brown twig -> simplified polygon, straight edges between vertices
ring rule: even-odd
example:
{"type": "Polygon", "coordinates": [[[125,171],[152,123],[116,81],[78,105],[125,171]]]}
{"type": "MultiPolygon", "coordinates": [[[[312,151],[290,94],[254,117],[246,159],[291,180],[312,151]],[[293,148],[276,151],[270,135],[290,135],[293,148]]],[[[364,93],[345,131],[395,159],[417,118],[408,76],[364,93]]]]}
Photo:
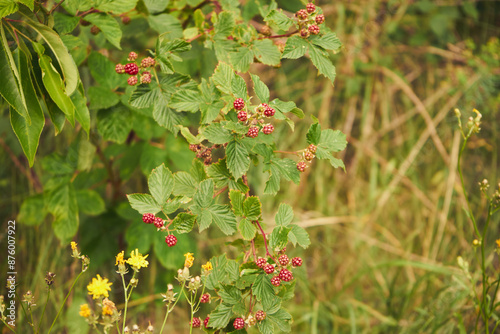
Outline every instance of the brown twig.
{"type": "Polygon", "coordinates": [[[213,196],[213,198],[214,198],[218,196],[226,190],[228,189],[228,186],[226,186],[222,188],[216,192],[213,196]]]}
{"type": "Polygon", "coordinates": [[[264,243],[266,250],[266,255],[273,259],[275,263],[278,263],[274,257],[273,257],[269,251],[268,246],[266,235],[259,222],[260,221],[255,221],[253,222],[257,225],[261,232],[263,237],[264,243]]]}

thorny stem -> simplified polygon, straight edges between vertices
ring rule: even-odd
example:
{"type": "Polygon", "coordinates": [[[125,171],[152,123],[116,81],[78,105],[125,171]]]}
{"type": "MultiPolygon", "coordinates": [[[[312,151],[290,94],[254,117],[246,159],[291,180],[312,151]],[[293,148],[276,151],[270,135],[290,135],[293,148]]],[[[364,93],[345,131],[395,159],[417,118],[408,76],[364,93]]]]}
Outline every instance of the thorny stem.
{"type": "Polygon", "coordinates": [[[299,30],[297,30],[284,34],[279,35],[265,36],[258,38],[258,40],[266,39],[281,38],[286,37],[290,37],[290,36],[299,32],[299,30]]]}
{"type": "Polygon", "coordinates": [[[259,228],[261,232],[263,237],[264,243],[266,250],[266,255],[273,259],[275,263],[278,263],[274,257],[271,254],[268,249],[268,245],[266,236],[264,230],[263,231],[262,227],[258,221],[255,221],[255,223],[259,228]]]}

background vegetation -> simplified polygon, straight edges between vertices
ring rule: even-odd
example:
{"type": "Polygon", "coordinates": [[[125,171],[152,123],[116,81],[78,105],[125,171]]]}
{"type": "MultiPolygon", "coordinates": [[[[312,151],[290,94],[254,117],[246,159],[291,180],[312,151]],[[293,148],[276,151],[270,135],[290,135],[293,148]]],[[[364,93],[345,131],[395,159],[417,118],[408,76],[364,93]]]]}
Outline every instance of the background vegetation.
{"type": "MultiPolygon", "coordinates": [[[[293,101],[309,115],[315,115],[325,127],[339,129],[348,135],[349,144],[344,156],[346,171],[334,169],[324,161],[317,162],[303,175],[300,185],[284,185],[278,195],[263,197],[263,211],[273,215],[279,204],[285,201],[293,206],[300,226],[308,229],[313,244],[305,251],[293,248],[289,253],[304,257],[305,268],[301,273],[294,302],[288,305],[294,318],[293,333],[375,333],[470,332],[475,320],[471,282],[457,264],[457,256],[462,256],[471,265],[473,278],[479,274],[472,241],[474,237],[472,225],[463,211],[464,201],[456,171],[460,140],[453,108],[458,107],[467,118],[474,107],[483,113],[482,131],[470,141],[463,160],[464,175],[473,206],[484,213],[476,217],[480,226],[484,224],[485,202],[476,183],[487,177],[492,185],[499,183],[500,67],[500,4],[493,1],[393,1],[357,0],[353,1],[318,1],[326,15],[326,23],[337,35],[345,46],[333,59],[337,69],[335,85],[320,76],[307,58],[297,67],[297,61],[284,61],[280,68],[251,65],[272,88],[271,96],[293,101]]],[[[140,216],[130,209],[124,194],[146,190],[145,175],[163,161],[172,170],[188,169],[193,155],[183,137],[177,138],[151,123],[136,123],[133,114],[122,123],[132,129],[123,147],[104,140],[96,133],[90,135],[96,151],[85,152],[80,141],[82,136],[68,125],[55,137],[52,123],[44,130],[34,167],[30,169],[8,121],[8,108],[0,107],[0,180],[1,190],[0,209],[1,225],[17,217],[18,271],[23,274],[17,291],[32,290],[35,296],[44,297],[43,277],[46,271],[56,272],[56,285],[65,287],[52,295],[54,308],[46,311],[54,314],[79,266],[69,256],[69,248],[54,237],[51,225],[52,218],[41,203],[39,210],[21,210],[21,205],[28,196],[36,199],[47,179],[59,177],[63,168],[70,168],[76,189],[86,189],[90,185],[105,198],[105,202],[95,201],[81,213],[77,241],[92,260],[89,272],[69,301],[65,318],[57,332],[86,333],[87,325],[78,316],[78,306],[86,299],[85,286],[94,273],[107,271],[112,278],[114,257],[119,250],[140,246],[143,253],[152,246],[151,236],[128,228],[140,222],[140,216]],[[90,163],[85,166],[75,166],[81,154],[90,154],[90,163]]],[[[148,283],[138,290],[129,318],[144,324],[162,317],[160,294],[183,261],[181,249],[193,251],[202,264],[214,254],[233,252],[230,239],[213,231],[180,241],[179,254],[165,263],[151,260],[151,268],[143,273],[141,280],[148,283]]],[[[147,21],[131,13],[132,23],[124,27],[123,51],[110,48],[99,37],[76,53],[88,54],[91,48],[119,63],[130,50],[141,51],[154,46],[155,32],[144,34],[147,21]]],[[[194,76],[210,76],[216,59],[208,53],[201,64],[195,46],[176,67],[194,76]]],[[[310,123],[298,123],[291,137],[282,123],[275,130],[282,151],[294,149],[296,140],[304,138],[310,123]]],[[[486,240],[488,262],[498,269],[495,241],[500,236],[498,215],[491,223],[491,233],[486,240]]],[[[179,307],[169,323],[169,330],[181,333],[187,328],[188,310],[179,307]]],[[[263,180],[260,171],[248,177],[257,194],[263,193],[263,180]]],[[[304,6],[298,1],[282,0],[279,6],[293,13],[304,6]]],[[[85,55],[81,56],[80,73],[89,82],[93,81],[85,55]]],[[[90,100],[92,123],[96,126],[98,99],[90,100]]],[[[5,228],[1,228],[0,242],[5,245],[5,228]]],[[[81,34],[89,34],[89,27],[81,27],[81,34]]],[[[0,272],[7,272],[2,260],[0,272]]]]}

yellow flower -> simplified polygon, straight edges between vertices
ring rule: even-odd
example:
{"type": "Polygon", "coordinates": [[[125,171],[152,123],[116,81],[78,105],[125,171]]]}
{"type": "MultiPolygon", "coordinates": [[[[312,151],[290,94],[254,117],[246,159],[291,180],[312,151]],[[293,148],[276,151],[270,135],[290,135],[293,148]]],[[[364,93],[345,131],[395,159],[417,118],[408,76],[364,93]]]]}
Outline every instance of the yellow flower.
{"type": "Polygon", "coordinates": [[[186,257],[186,258],[184,266],[189,268],[192,267],[194,259],[193,254],[194,253],[187,253],[183,255],[186,257]]]}
{"type": "Polygon", "coordinates": [[[500,248],[500,239],[498,239],[496,240],[497,248],[500,248]]]}
{"type": "Polygon", "coordinates": [[[87,318],[91,315],[91,311],[88,305],[89,304],[83,304],[80,306],[80,310],[79,315],[85,318],[87,318]]]}
{"type": "Polygon", "coordinates": [[[131,252],[131,256],[126,262],[130,265],[131,265],[134,270],[137,271],[142,267],[146,268],[148,266],[149,262],[145,260],[148,256],[148,254],[144,256],[138,252],[138,251],[137,247],[134,254],[134,251],[131,252]]]}
{"type": "Polygon", "coordinates": [[[116,311],[116,307],[114,303],[115,302],[113,302],[107,298],[106,298],[103,300],[102,315],[112,315],[114,311],[115,309],[116,311]]]}
{"type": "Polygon", "coordinates": [[[77,243],[73,241],[71,243],[71,248],[74,252],[77,248],[77,243]]]}
{"type": "Polygon", "coordinates": [[[115,265],[120,265],[118,264],[123,265],[125,263],[124,256],[124,251],[119,252],[116,257],[116,261],[115,265]]]}
{"type": "Polygon", "coordinates": [[[93,299],[97,299],[101,297],[102,296],[107,297],[109,296],[108,291],[111,291],[110,287],[113,283],[108,283],[108,279],[106,278],[103,279],[99,274],[97,274],[97,278],[93,278],[91,283],[88,284],[87,288],[89,292],[93,297],[93,299]]]}
{"type": "Polygon", "coordinates": [[[202,265],[202,268],[207,272],[211,271],[213,269],[212,265],[210,261],[209,261],[204,265],[202,265]]]}

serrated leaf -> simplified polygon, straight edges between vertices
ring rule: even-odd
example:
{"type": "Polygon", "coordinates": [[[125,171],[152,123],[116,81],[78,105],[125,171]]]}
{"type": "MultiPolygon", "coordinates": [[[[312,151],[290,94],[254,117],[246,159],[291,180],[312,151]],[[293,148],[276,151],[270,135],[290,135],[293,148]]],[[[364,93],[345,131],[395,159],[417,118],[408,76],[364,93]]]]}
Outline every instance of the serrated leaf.
{"type": "Polygon", "coordinates": [[[199,134],[196,136],[195,136],[190,132],[189,128],[185,127],[181,125],[177,125],[178,129],[179,128],[182,135],[186,140],[189,144],[198,144],[202,142],[205,138],[204,139],[203,135],[199,134]]]}
{"type": "Polygon", "coordinates": [[[258,322],[258,326],[259,330],[262,334],[274,334],[274,328],[270,320],[269,319],[265,319],[262,321],[258,322]]]}
{"type": "Polygon", "coordinates": [[[163,13],[158,15],[149,15],[147,19],[151,28],[155,30],[159,33],[165,38],[170,39],[182,38],[182,34],[183,30],[180,21],[175,16],[168,14],[163,13]]]}
{"type": "Polygon", "coordinates": [[[294,25],[294,20],[285,15],[281,10],[272,9],[267,15],[264,19],[264,21],[268,22],[271,26],[274,26],[281,30],[286,31],[293,25],[294,25]]]}
{"type": "Polygon", "coordinates": [[[229,54],[230,61],[234,68],[236,70],[243,73],[247,72],[249,70],[250,64],[252,64],[254,57],[254,51],[247,47],[239,47],[236,52],[233,52],[229,54]]]}
{"type": "Polygon", "coordinates": [[[232,208],[235,215],[239,216],[243,216],[243,203],[245,199],[245,195],[241,192],[236,190],[230,190],[229,193],[229,197],[232,208]]]}
{"type": "Polygon", "coordinates": [[[208,326],[216,329],[220,329],[226,327],[231,319],[233,313],[232,310],[232,305],[228,305],[224,303],[222,303],[211,313],[210,314],[210,318],[208,324],[208,326]]]}
{"type": "Polygon", "coordinates": [[[263,305],[267,305],[272,304],[275,299],[275,294],[273,285],[271,284],[270,277],[263,273],[256,277],[256,279],[254,283],[252,288],[252,292],[256,297],[260,301],[261,301],[263,305]]]}
{"type": "Polygon", "coordinates": [[[228,235],[232,235],[236,231],[236,227],[237,223],[236,218],[234,214],[231,210],[228,205],[213,204],[215,205],[210,206],[207,210],[211,213],[213,222],[217,225],[224,234],[228,235]]]}
{"type": "Polygon", "coordinates": [[[266,194],[275,194],[279,191],[280,187],[280,183],[281,177],[288,181],[291,181],[297,184],[300,182],[300,173],[296,167],[296,162],[290,159],[274,159],[269,163],[271,164],[269,169],[270,175],[269,179],[266,183],[266,186],[264,192],[266,194]]]}
{"type": "Polygon", "coordinates": [[[173,221],[172,224],[178,233],[189,233],[193,228],[194,224],[196,220],[196,216],[186,213],[179,213],[173,221]]]}
{"type": "Polygon", "coordinates": [[[329,129],[321,131],[321,136],[319,141],[318,146],[323,148],[329,151],[337,152],[341,151],[345,149],[347,145],[346,135],[339,130],[334,130],[329,129]]]}
{"type": "Polygon", "coordinates": [[[308,45],[309,45],[306,40],[299,36],[291,36],[291,37],[287,39],[285,46],[284,53],[280,56],[283,58],[292,59],[296,59],[301,57],[304,56],[308,49],[308,45]]]}
{"type": "Polygon", "coordinates": [[[235,76],[234,71],[230,66],[223,62],[219,62],[219,63],[212,77],[214,82],[218,89],[224,93],[231,95],[232,93],[232,81],[235,76]]]}
{"type": "Polygon", "coordinates": [[[249,220],[247,219],[243,219],[239,221],[238,228],[244,240],[252,240],[255,236],[257,230],[256,226],[249,220]]]}
{"type": "Polygon", "coordinates": [[[170,170],[163,164],[153,170],[150,175],[148,179],[148,184],[149,190],[155,201],[161,205],[163,205],[171,195],[174,188],[174,178],[170,170]]]}
{"type": "Polygon", "coordinates": [[[305,229],[295,224],[291,224],[291,229],[288,234],[288,240],[294,244],[294,246],[298,243],[301,247],[306,248],[310,245],[310,241],[309,236],[305,229]]]}
{"type": "Polygon", "coordinates": [[[237,98],[241,98],[246,101],[248,93],[245,80],[240,76],[239,75],[235,75],[232,81],[231,88],[233,95],[237,98]]]}
{"type": "Polygon", "coordinates": [[[179,196],[183,196],[192,197],[196,192],[198,184],[197,182],[189,173],[181,171],[174,174],[174,187],[173,191],[174,195],[179,196]]]}
{"type": "Polygon", "coordinates": [[[257,75],[251,74],[251,77],[254,84],[254,90],[261,103],[267,103],[269,102],[270,94],[268,87],[265,85],[257,75]]]}
{"type": "Polygon", "coordinates": [[[75,29],[79,22],[79,19],[76,17],[64,14],[60,12],[54,12],[54,29],[60,34],[66,34],[70,33],[75,29]]]}
{"type": "Polygon", "coordinates": [[[115,18],[109,15],[102,13],[92,13],[85,16],[85,20],[91,23],[99,28],[105,37],[112,45],[121,50],[121,46],[120,45],[122,36],[122,32],[118,23],[115,18]]]}
{"type": "Polygon", "coordinates": [[[132,10],[136,7],[138,0],[111,0],[113,1],[108,1],[101,4],[96,8],[99,10],[105,12],[111,12],[114,14],[119,14],[126,13],[132,10]]]}
{"type": "Polygon", "coordinates": [[[201,208],[206,208],[210,207],[213,203],[214,201],[213,197],[214,193],[214,184],[212,179],[208,179],[203,181],[199,184],[198,190],[195,195],[194,198],[194,203],[201,208]]]}
{"type": "Polygon", "coordinates": [[[181,121],[179,115],[172,110],[172,109],[168,107],[168,97],[167,93],[160,93],[153,109],[153,117],[160,126],[164,127],[173,133],[177,134],[179,130],[177,126],[181,121]]]}
{"type": "Polygon", "coordinates": [[[83,89],[81,85],[70,97],[72,102],[75,107],[75,116],[77,121],[81,124],[82,128],[86,131],[88,136],[90,129],[90,113],[87,106],[87,99],[81,91],[83,89]]]}
{"type": "Polygon", "coordinates": [[[151,195],[147,194],[141,194],[137,193],[135,194],[128,194],[127,197],[131,207],[137,211],[141,214],[147,213],[151,213],[155,214],[161,211],[161,207],[154,199],[151,195]]]}
{"type": "Polygon", "coordinates": [[[230,141],[233,137],[230,132],[226,129],[219,123],[213,123],[208,126],[203,128],[202,129],[201,131],[207,140],[214,144],[222,145],[230,141]]]}
{"type": "Polygon", "coordinates": [[[1,0],[0,3],[0,19],[11,14],[16,12],[18,9],[18,5],[15,1],[11,0],[1,0]]]}
{"type": "MultiPolygon", "coordinates": [[[[89,56],[87,62],[92,76],[96,81],[100,85],[109,89],[112,90],[119,86],[126,81],[124,77],[119,75],[115,70],[115,64],[112,62],[105,56],[100,53],[96,52],[92,52],[89,56]]],[[[137,87],[136,90],[140,90],[140,87],[147,86],[149,89],[149,85],[142,85],[137,87]]],[[[137,97],[133,98],[131,96],[131,104],[137,97]]],[[[138,108],[141,108],[141,106],[137,106],[133,105],[138,108]]]]}
{"type": "Polygon", "coordinates": [[[214,30],[215,34],[224,37],[230,36],[235,26],[234,18],[232,14],[228,12],[222,12],[217,16],[217,21],[214,25],[214,30]]]}
{"type": "Polygon", "coordinates": [[[279,207],[278,211],[275,217],[275,221],[278,226],[288,226],[292,221],[294,216],[292,207],[288,204],[282,203],[279,207]]]}
{"type": "Polygon", "coordinates": [[[234,286],[228,285],[222,285],[222,288],[218,291],[218,295],[223,299],[224,304],[233,305],[237,304],[242,302],[242,296],[241,291],[234,286]]]}
{"type": "Polygon", "coordinates": [[[271,40],[267,39],[259,40],[254,41],[252,48],[254,52],[256,58],[262,63],[267,65],[276,66],[280,64],[281,54],[277,47],[271,40]]]}
{"type": "Polygon", "coordinates": [[[276,313],[268,315],[268,319],[276,325],[277,325],[280,330],[280,331],[285,332],[287,333],[291,331],[291,327],[290,323],[292,318],[290,314],[282,308],[281,309],[276,312],[276,313]]]}
{"type": "Polygon", "coordinates": [[[247,219],[252,220],[256,220],[260,217],[262,208],[262,205],[258,196],[251,196],[246,198],[243,204],[243,207],[244,215],[247,219]]]}
{"type": "Polygon", "coordinates": [[[131,106],[140,109],[147,108],[154,104],[158,100],[160,95],[162,94],[160,89],[157,87],[151,90],[151,86],[146,84],[141,85],[137,86],[130,96],[129,102],[131,106]]]}
{"type": "Polygon", "coordinates": [[[44,220],[47,213],[44,200],[44,196],[41,194],[25,198],[21,206],[18,214],[17,219],[20,223],[31,226],[37,226],[41,224],[44,220]]]}
{"type": "Polygon", "coordinates": [[[291,227],[280,226],[276,226],[271,234],[269,238],[269,241],[271,248],[276,249],[282,249],[287,246],[288,240],[288,235],[291,230],[291,227]]]}
{"type": "Polygon", "coordinates": [[[170,105],[173,108],[179,111],[183,111],[195,113],[199,110],[200,102],[200,92],[192,90],[179,90],[172,95],[170,105]]]}
{"type": "Polygon", "coordinates": [[[311,58],[313,65],[317,68],[319,73],[330,79],[333,84],[336,76],[336,71],[335,67],[329,58],[327,53],[321,48],[310,44],[309,50],[309,54],[311,58]]]}
{"type": "Polygon", "coordinates": [[[132,128],[132,124],[130,122],[130,111],[122,105],[117,106],[109,109],[101,110],[97,113],[97,128],[98,132],[102,135],[104,139],[109,140],[116,142],[120,144],[124,143],[128,135],[132,128]]]}
{"type": "Polygon", "coordinates": [[[316,45],[321,47],[327,50],[331,50],[338,51],[342,45],[342,44],[334,32],[329,32],[322,35],[323,36],[318,36],[315,38],[311,38],[311,42],[316,45]]]}
{"type": "Polygon", "coordinates": [[[58,239],[64,242],[66,242],[76,234],[78,230],[79,221],[78,210],[78,205],[75,190],[72,183],[65,183],[48,192],[47,205],[47,209],[54,217],[53,226],[54,232],[58,239]]]}
{"type": "Polygon", "coordinates": [[[247,148],[238,141],[237,140],[233,140],[228,143],[226,149],[227,161],[227,165],[229,170],[235,179],[239,179],[243,175],[245,174],[248,169],[250,165],[250,160],[248,154],[247,148]]]}
{"type": "Polygon", "coordinates": [[[207,169],[208,175],[214,180],[216,187],[221,188],[227,186],[231,189],[236,189],[240,191],[245,193],[248,191],[248,187],[244,183],[242,179],[235,181],[228,169],[226,163],[226,158],[218,160],[220,161],[211,165],[207,169]]]}
{"type": "Polygon", "coordinates": [[[317,146],[320,142],[321,136],[321,128],[320,124],[316,123],[311,125],[306,135],[307,141],[308,144],[312,144],[317,146]]]}
{"type": "Polygon", "coordinates": [[[117,94],[110,90],[105,88],[96,86],[91,86],[88,91],[88,96],[90,100],[90,109],[106,109],[114,106],[119,103],[119,98],[117,94]]]}

